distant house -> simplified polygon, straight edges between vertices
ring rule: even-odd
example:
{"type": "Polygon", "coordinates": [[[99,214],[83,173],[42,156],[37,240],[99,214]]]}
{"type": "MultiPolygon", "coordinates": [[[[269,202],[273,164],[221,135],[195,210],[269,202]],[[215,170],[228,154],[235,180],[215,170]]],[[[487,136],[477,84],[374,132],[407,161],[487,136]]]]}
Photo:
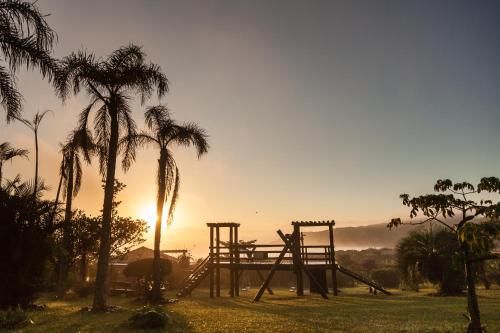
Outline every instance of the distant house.
{"type": "MultiPolygon", "coordinates": [[[[121,291],[125,291],[132,290],[137,286],[137,281],[133,278],[128,277],[123,274],[124,268],[130,263],[138,260],[152,258],[154,257],[154,250],[146,247],[142,245],[141,247],[134,249],[116,259],[110,261],[109,268],[109,286],[110,290],[121,291]]],[[[163,253],[160,254],[162,259],[167,259],[174,263],[177,261],[177,258],[171,256],[163,253]]]]}

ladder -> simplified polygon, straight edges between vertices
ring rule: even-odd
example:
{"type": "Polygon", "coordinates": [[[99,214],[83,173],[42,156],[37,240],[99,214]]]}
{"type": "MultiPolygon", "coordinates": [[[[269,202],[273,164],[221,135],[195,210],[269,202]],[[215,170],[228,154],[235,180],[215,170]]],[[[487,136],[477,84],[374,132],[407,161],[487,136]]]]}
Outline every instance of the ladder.
{"type": "Polygon", "coordinates": [[[208,256],[199,263],[187,277],[183,280],[181,284],[181,288],[176,295],[179,297],[183,297],[190,296],[191,292],[199,285],[208,274],[209,270],[209,258],[208,256]]]}

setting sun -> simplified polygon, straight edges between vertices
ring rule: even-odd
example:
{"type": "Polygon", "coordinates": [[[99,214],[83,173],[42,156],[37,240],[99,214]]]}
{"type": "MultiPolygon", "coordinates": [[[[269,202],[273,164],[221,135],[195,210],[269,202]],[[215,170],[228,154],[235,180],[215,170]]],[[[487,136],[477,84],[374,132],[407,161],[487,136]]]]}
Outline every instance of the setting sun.
{"type": "MultiPolygon", "coordinates": [[[[156,208],[155,204],[152,203],[148,204],[144,204],[140,210],[138,214],[138,218],[145,220],[148,224],[150,228],[149,232],[154,232],[154,228],[156,223],[156,208]]],[[[170,226],[170,228],[174,227],[177,221],[182,214],[182,210],[181,207],[177,207],[176,211],[174,213],[174,220],[170,226]]],[[[165,206],[164,211],[162,218],[162,229],[166,223],[167,214],[169,214],[165,206]]]]}

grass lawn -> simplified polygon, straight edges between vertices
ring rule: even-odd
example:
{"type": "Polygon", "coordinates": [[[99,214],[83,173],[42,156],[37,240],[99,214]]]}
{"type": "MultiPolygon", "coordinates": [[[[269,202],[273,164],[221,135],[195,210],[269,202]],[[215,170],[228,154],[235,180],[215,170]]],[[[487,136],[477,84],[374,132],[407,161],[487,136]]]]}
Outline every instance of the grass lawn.
{"type": "MultiPolygon", "coordinates": [[[[166,306],[166,310],[174,320],[174,324],[167,328],[167,332],[317,332],[364,332],[368,333],[389,332],[465,332],[466,320],[462,315],[465,311],[466,297],[444,297],[425,296],[432,290],[424,290],[418,293],[396,291],[394,296],[374,295],[368,294],[366,288],[343,289],[342,295],[325,300],[318,296],[306,296],[298,298],[288,291],[275,291],[276,295],[271,296],[266,293],[258,304],[251,303],[256,290],[241,293],[240,298],[231,299],[227,297],[214,300],[210,299],[206,290],[195,291],[191,298],[182,299],[176,304],[166,306]]],[[[48,305],[48,311],[29,313],[34,323],[16,332],[141,332],[127,328],[126,323],[133,310],[143,305],[131,298],[119,297],[109,299],[109,304],[124,307],[115,313],[98,314],[78,312],[80,308],[91,304],[90,298],[65,302],[51,301],[48,296],[38,301],[48,305]]],[[[500,288],[488,291],[480,290],[480,304],[483,323],[488,326],[488,333],[500,332],[500,288]]]]}

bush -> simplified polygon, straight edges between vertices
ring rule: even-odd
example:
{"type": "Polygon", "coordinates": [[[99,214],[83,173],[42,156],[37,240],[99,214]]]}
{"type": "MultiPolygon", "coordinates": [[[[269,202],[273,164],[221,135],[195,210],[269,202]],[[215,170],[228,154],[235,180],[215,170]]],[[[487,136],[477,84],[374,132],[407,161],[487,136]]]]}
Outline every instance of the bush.
{"type": "Polygon", "coordinates": [[[380,269],[373,271],[371,274],[371,278],[376,282],[386,288],[398,288],[401,282],[400,275],[399,271],[395,269],[380,269]]]}
{"type": "Polygon", "coordinates": [[[170,317],[164,312],[159,309],[147,307],[143,307],[135,312],[129,319],[129,323],[131,327],[136,328],[143,329],[147,329],[164,328],[167,324],[171,322],[170,317]]]}
{"type": "Polygon", "coordinates": [[[80,297],[86,297],[90,295],[94,292],[95,284],[94,282],[78,282],[73,288],[74,292],[80,297]]]}
{"type": "Polygon", "coordinates": [[[52,206],[49,202],[40,200],[34,197],[32,190],[28,185],[20,183],[18,179],[0,189],[0,277],[0,309],[17,308],[18,306],[27,307],[35,298],[36,292],[42,288],[47,259],[51,254],[51,236],[54,230],[52,222],[52,206]]]}
{"type": "Polygon", "coordinates": [[[31,321],[27,316],[25,312],[20,310],[11,310],[7,311],[0,311],[0,329],[14,329],[23,327],[29,324],[31,321]]]}

